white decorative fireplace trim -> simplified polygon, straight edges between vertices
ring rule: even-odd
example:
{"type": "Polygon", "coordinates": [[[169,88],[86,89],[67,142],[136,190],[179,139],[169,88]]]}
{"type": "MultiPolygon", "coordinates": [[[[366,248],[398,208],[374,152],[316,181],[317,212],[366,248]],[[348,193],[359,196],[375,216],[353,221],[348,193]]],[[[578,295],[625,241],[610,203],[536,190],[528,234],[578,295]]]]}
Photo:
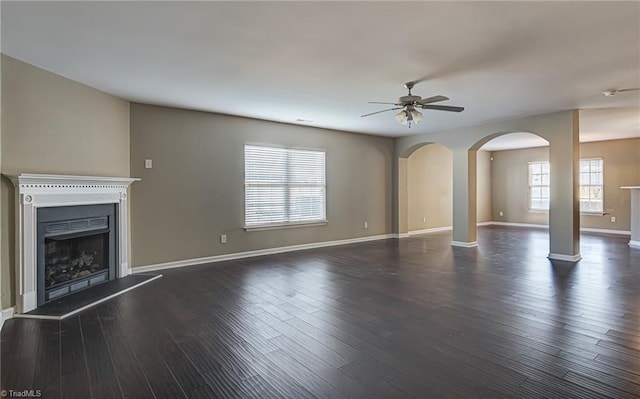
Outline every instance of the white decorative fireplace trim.
{"type": "Polygon", "coordinates": [[[127,190],[130,184],[141,179],[131,178],[51,175],[37,174],[23,174],[9,177],[15,186],[16,210],[16,312],[23,314],[37,308],[37,231],[37,208],[49,207],[116,203],[117,221],[117,245],[116,274],[118,278],[128,275],[129,271],[127,244],[128,238],[127,190]]]}

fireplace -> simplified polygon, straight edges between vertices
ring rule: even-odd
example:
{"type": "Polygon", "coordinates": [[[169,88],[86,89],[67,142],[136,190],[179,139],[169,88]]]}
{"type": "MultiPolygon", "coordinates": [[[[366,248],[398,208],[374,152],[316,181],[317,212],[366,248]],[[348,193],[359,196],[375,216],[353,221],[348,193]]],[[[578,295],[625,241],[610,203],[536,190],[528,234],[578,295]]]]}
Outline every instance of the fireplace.
{"type": "Polygon", "coordinates": [[[116,244],[115,246],[116,218],[115,205],[111,204],[72,206],[41,208],[37,214],[37,250],[38,276],[37,280],[38,306],[87,288],[115,279],[116,244]]]}
{"type": "Polygon", "coordinates": [[[56,299],[129,274],[128,251],[128,215],[127,192],[129,185],[138,180],[134,178],[25,174],[9,176],[15,187],[16,209],[16,249],[15,253],[16,281],[15,300],[17,313],[24,314],[56,299]]]}

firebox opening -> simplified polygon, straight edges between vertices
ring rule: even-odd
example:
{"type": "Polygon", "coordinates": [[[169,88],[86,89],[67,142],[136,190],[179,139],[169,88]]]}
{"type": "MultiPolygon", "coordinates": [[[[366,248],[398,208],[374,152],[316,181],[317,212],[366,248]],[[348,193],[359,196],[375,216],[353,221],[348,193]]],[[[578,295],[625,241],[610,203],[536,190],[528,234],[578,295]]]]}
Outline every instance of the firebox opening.
{"type": "Polygon", "coordinates": [[[43,208],[38,213],[38,304],[40,305],[115,278],[115,206],[110,204],[98,205],[43,208]]]}

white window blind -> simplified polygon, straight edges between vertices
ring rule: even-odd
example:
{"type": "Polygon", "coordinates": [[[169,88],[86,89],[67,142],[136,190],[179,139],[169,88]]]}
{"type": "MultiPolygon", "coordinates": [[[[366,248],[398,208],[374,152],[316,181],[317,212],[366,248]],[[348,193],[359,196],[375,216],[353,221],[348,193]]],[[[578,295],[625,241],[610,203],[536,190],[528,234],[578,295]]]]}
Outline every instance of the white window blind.
{"type": "Polygon", "coordinates": [[[245,227],[259,227],[282,226],[326,221],[326,206],[325,151],[304,150],[252,145],[245,145],[245,227]]]}
{"type": "Polygon", "coordinates": [[[580,162],[580,212],[602,213],[604,209],[603,204],[603,159],[582,159],[580,162]]]}
{"type": "Polygon", "coordinates": [[[528,164],[529,170],[529,209],[535,211],[545,211],[549,210],[550,196],[550,166],[549,162],[531,162],[528,164]]]}

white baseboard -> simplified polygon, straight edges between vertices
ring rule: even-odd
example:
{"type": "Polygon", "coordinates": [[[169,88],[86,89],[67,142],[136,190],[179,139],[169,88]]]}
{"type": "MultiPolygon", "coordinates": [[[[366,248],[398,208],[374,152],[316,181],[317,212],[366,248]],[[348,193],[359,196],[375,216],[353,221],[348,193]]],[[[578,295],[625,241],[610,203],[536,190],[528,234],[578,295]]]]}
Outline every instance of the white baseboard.
{"type": "Polygon", "coordinates": [[[452,226],[446,226],[442,227],[438,227],[426,229],[410,231],[406,234],[409,236],[424,234],[434,233],[435,232],[450,231],[452,230],[452,226]]]}
{"type": "Polygon", "coordinates": [[[629,231],[617,230],[609,229],[589,228],[582,228],[581,226],[580,231],[583,232],[606,233],[609,234],[629,235],[632,233],[629,231]]]}
{"type": "Polygon", "coordinates": [[[460,247],[468,248],[477,247],[478,245],[477,241],[475,242],[467,242],[455,241],[451,241],[451,245],[453,246],[460,247]]]}
{"type": "Polygon", "coordinates": [[[132,273],[139,273],[158,270],[198,265],[231,260],[282,253],[310,249],[349,244],[378,240],[393,238],[399,238],[392,234],[379,235],[341,240],[330,241],[296,245],[243,252],[219,255],[155,264],[136,267],[131,269],[132,273]]]}
{"type": "MultiPolygon", "coordinates": [[[[493,221],[491,222],[487,222],[483,225],[498,225],[502,226],[525,227],[547,229],[550,227],[548,225],[538,224],[534,224],[511,222],[501,222],[493,221]]],[[[581,232],[585,232],[604,233],[609,234],[629,235],[632,233],[630,231],[607,229],[593,228],[581,227],[580,230],[581,232]]]]}
{"type": "Polygon", "coordinates": [[[0,330],[1,330],[3,325],[6,320],[11,319],[14,315],[14,308],[12,307],[10,308],[4,309],[1,311],[0,320],[0,330]]]}
{"type": "Polygon", "coordinates": [[[410,236],[409,233],[393,233],[395,234],[391,234],[391,238],[395,238],[397,239],[404,238],[408,238],[410,236]]]}
{"type": "Polygon", "coordinates": [[[573,263],[580,261],[582,258],[580,254],[570,255],[559,254],[553,253],[548,253],[548,258],[552,260],[558,260],[562,261],[575,262],[573,263]]]}
{"type": "MultiPolygon", "coordinates": [[[[442,227],[438,227],[426,229],[417,230],[409,231],[407,234],[410,236],[423,234],[427,234],[436,232],[449,231],[450,231],[454,228],[451,226],[444,226],[442,227]]],[[[475,225],[480,226],[485,226],[490,225],[495,223],[491,221],[486,221],[488,222],[479,222],[475,225]]]]}
{"type": "Polygon", "coordinates": [[[548,225],[538,224],[521,223],[513,222],[505,222],[493,221],[488,223],[491,225],[505,226],[520,227],[526,227],[535,228],[548,229],[549,227],[548,225]]]}
{"type": "Polygon", "coordinates": [[[628,244],[629,246],[633,248],[637,248],[640,249],[640,241],[638,241],[630,240],[628,244]]]}

